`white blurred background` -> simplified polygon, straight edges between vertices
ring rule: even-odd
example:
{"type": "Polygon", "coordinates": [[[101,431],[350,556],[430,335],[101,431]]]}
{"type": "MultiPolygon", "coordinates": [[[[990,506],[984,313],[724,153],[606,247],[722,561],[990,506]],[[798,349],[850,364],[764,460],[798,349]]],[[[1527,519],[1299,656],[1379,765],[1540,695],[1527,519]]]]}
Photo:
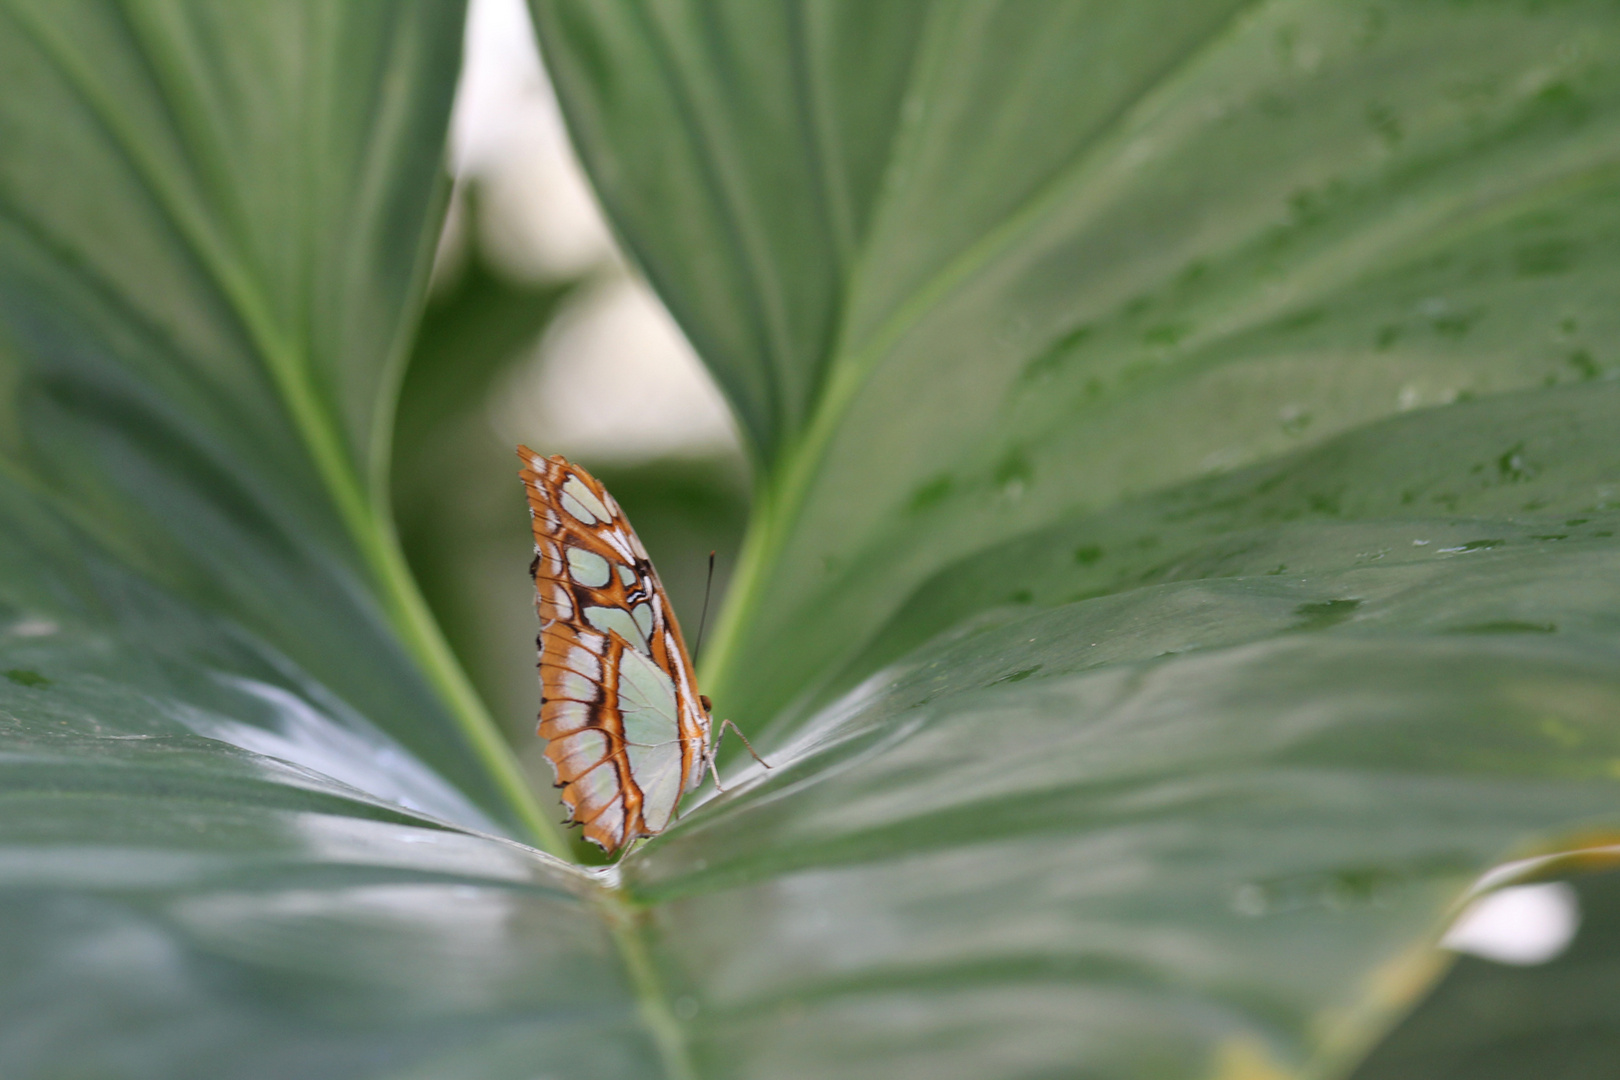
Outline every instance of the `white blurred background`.
{"type": "MultiPolygon", "coordinates": [[[[481,196],[478,247],[493,267],[518,280],[558,282],[587,279],[567,300],[533,350],[532,361],[511,373],[494,396],[489,419],[503,443],[528,442],[537,449],[592,461],[634,462],[670,455],[739,454],[736,431],[726,405],[677,327],[649,288],[626,266],[569,143],[559,106],[544,73],[523,0],[471,0],[464,66],[451,127],[451,165],[460,186],[476,185],[481,196]]],[[[457,200],[440,263],[451,269],[468,248],[466,202],[457,200]]]]}
{"type": "Polygon", "coordinates": [[[690,643],[695,638],[706,589],[709,551],[717,552],[711,616],[721,600],[748,512],[749,478],[736,427],[724,400],[663,307],[620,254],[572,150],[522,0],[472,0],[447,162],[456,180],[426,309],[402,389],[393,457],[393,500],[402,546],[451,645],[530,772],[537,789],[549,794],[552,779],[534,732],[538,708],[533,591],[526,572],[533,547],[513,448],[521,442],[545,454],[560,453],[588,467],[615,493],[654,559],[690,643]]]}

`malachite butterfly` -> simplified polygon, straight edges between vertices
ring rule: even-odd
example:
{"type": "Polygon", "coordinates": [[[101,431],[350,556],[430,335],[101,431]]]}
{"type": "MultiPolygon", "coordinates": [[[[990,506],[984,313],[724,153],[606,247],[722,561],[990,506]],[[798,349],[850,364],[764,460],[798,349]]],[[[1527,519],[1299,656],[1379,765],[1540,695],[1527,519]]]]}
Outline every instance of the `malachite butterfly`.
{"type": "Polygon", "coordinates": [[[639,838],[656,835],[668,826],[683,795],[699,787],[705,771],[715,771],[709,700],[698,693],[692,664],[678,625],[650,558],[613,497],[585,470],[559,456],[545,457],[519,446],[536,551],[531,567],[541,628],[538,638],[541,693],[539,732],[573,824],[609,854],[639,838]]]}

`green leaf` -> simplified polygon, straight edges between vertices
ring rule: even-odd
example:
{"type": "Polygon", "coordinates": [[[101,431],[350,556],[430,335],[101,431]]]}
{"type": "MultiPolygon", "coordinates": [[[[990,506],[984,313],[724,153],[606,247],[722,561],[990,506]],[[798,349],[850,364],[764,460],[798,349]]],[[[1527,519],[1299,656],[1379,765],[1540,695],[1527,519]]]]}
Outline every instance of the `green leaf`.
{"type": "Polygon", "coordinates": [[[1601,376],[1615,367],[1613,279],[1620,78],[1604,60],[1620,31],[1613,9],[1599,3],[1517,4],[1027,4],[797,5],[765,12],[748,3],[578,5],[534,2],[567,113],[609,210],[731,397],[766,465],[746,553],[705,672],[712,697],[743,725],[761,726],[791,701],[823,700],[906,599],[944,566],[1075,513],[1310,443],[1400,409],[1601,376]]]}
{"type": "MultiPolygon", "coordinates": [[[[702,1004],[694,1041],[708,1075],[1054,1075],[1079,1066],[1092,1075],[1329,1074],[1352,1061],[1443,965],[1430,948],[1434,928],[1486,866],[1548,846],[1609,843],[1620,820],[1620,443],[1620,385],[1531,392],[1416,413],[1076,523],[1065,536],[967,563],[934,584],[994,590],[1033,579],[1094,593],[1049,607],[1003,605],[916,650],[807,723],[782,731],[771,771],[625,864],[636,897],[664,911],[669,984],[702,1004]],[[1506,424],[1523,440],[1504,475],[1496,449],[1506,424]],[[1075,540],[1121,554],[1074,560],[1075,540]],[[1333,515],[1307,509],[1325,491],[1338,499],[1333,515]]],[[[1548,1037],[1537,1044],[1545,1068],[1565,1059],[1548,1037]]],[[[1585,983],[1541,981],[1583,1000],[1585,983]]]]}
{"type": "Polygon", "coordinates": [[[235,621],[203,613],[121,567],[89,537],[10,482],[0,480],[1,667],[29,675],[0,682],[0,965],[0,1072],[12,1077],[88,1077],[442,1075],[490,1077],[532,1075],[533,1061],[585,1061],[601,1075],[646,1076],[656,1060],[600,910],[603,890],[576,868],[521,845],[465,828],[488,820],[465,795],[235,621]]]}
{"type": "MultiPolygon", "coordinates": [[[[15,474],[93,537],[109,558],[200,611],[222,614],[439,771],[499,823],[525,836],[545,829],[505,747],[447,651],[405,570],[389,523],[384,485],[394,396],[443,208],[443,137],[459,56],[461,4],[283,4],[243,11],[179,4],[46,3],[15,0],[0,7],[0,64],[7,86],[0,113],[0,353],[5,372],[0,429],[15,474]]],[[[125,621],[121,634],[144,634],[138,621],[125,621]]]]}
{"type": "Polygon", "coordinates": [[[1345,1070],[1444,968],[1435,929],[1481,871],[1506,857],[1612,835],[1618,812],[1616,527],[1620,512],[1614,305],[1620,84],[1604,62],[1620,24],[1604,5],[1038,4],[577,5],[531,0],[567,116],[607,209],[738,410],[760,462],[754,519],[703,679],[720,710],[760,736],[773,766],[624,863],[627,885],[662,927],[656,948],[702,1076],[1328,1075],[1345,1070]]]}

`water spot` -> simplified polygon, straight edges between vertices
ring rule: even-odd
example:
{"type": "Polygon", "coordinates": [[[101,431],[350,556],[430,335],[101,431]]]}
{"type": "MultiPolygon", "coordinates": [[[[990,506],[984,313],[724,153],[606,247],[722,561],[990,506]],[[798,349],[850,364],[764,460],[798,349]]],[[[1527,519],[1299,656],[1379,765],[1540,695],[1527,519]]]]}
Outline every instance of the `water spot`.
{"type": "Polygon", "coordinates": [[[1553,634],[1558,632],[1557,624],[1550,622],[1532,622],[1513,620],[1500,620],[1452,628],[1449,632],[1459,634],[1481,635],[1534,633],[1539,634],[1553,634]]]}
{"type": "Polygon", "coordinates": [[[51,680],[36,671],[20,668],[5,671],[6,677],[12,682],[19,685],[32,688],[38,688],[51,685],[51,680]]]}
{"type": "Polygon", "coordinates": [[[1382,36],[1387,24],[1387,14],[1381,9],[1373,6],[1363,13],[1362,20],[1356,36],[1356,46],[1364,51],[1376,44],[1382,36]]]}
{"type": "Polygon", "coordinates": [[[1566,82],[1558,81],[1547,84],[1536,94],[1535,103],[1543,109],[1572,124],[1580,124],[1586,117],[1590,107],[1588,102],[1581,98],[1566,82]]]}
{"type": "Polygon", "coordinates": [[[1275,325],[1278,330],[1286,332],[1302,330],[1320,322],[1327,316],[1327,309],[1318,307],[1297,312],[1287,315],[1278,320],[1275,325]]]}
{"type": "Polygon", "coordinates": [[[1327,886],[1325,900],[1328,907],[1338,909],[1379,905],[1384,899],[1384,895],[1390,887],[1400,881],[1400,876],[1380,868],[1353,868],[1340,871],[1331,877],[1327,886]]]}
{"type": "Polygon", "coordinates": [[[1026,382],[1041,381],[1057,372],[1067,360],[1070,354],[1090,336],[1093,328],[1087,324],[1079,326],[1056,339],[1044,350],[1026,363],[1021,374],[1021,381],[1026,382]]]}
{"type": "Polygon", "coordinates": [[[1458,340],[1466,335],[1483,314],[1479,308],[1466,312],[1458,312],[1435,316],[1431,320],[1432,328],[1442,336],[1458,340]]]}
{"type": "Polygon", "coordinates": [[[954,485],[953,478],[948,474],[943,474],[915,489],[909,504],[910,513],[918,513],[932,508],[943,502],[950,495],[954,485]]]}
{"type": "Polygon", "coordinates": [[[1015,447],[1007,453],[998,464],[993,475],[994,482],[1004,497],[1015,501],[1023,495],[1024,491],[1033,478],[1033,465],[1023,450],[1015,447]]]}
{"type": "Polygon", "coordinates": [[[1031,589],[1019,589],[1012,592],[1008,598],[1010,603],[1024,605],[1030,604],[1034,602],[1034,595],[1031,589]]]}
{"type": "Polygon", "coordinates": [[[1338,516],[1341,512],[1340,497],[1338,493],[1312,493],[1306,497],[1306,503],[1311,512],[1332,516],[1338,516]]]}
{"type": "Polygon", "coordinates": [[[1541,471],[1526,461],[1524,454],[1525,444],[1521,441],[1503,452],[1496,460],[1496,465],[1499,476],[1506,482],[1525,482],[1541,471]]]}
{"type": "Polygon", "coordinates": [[[1535,277],[1556,275],[1570,271],[1578,260],[1579,248],[1577,244],[1567,239],[1549,239],[1521,246],[1514,252],[1513,259],[1517,275],[1521,277],[1535,277]]]}
{"type": "Polygon", "coordinates": [[[1559,329],[1561,333],[1567,336],[1572,335],[1577,332],[1578,328],[1577,320],[1572,317],[1564,317],[1559,324],[1559,329]]]}
{"type": "Polygon", "coordinates": [[[1043,665],[1037,664],[1031,667],[1018,670],[994,680],[990,685],[1005,683],[1014,683],[1022,681],[1039,672],[1043,665]]]}
{"type": "Polygon", "coordinates": [[[1335,871],[1240,885],[1231,893],[1230,906],[1235,913],[1249,917],[1314,909],[1344,910],[1355,907],[1381,906],[1387,902],[1391,893],[1403,883],[1406,875],[1380,867],[1347,867],[1335,871]]]}
{"type": "Polygon", "coordinates": [[[1204,277],[1208,271],[1208,264],[1202,260],[1195,259],[1186,264],[1176,277],[1176,284],[1183,286],[1192,285],[1204,277]]]}
{"type": "Polygon", "coordinates": [[[1583,380],[1595,379],[1601,374],[1601,370],[1589,351],[1583,348],[1574,350],[1566,358],[1566,362],[1577,371],[1583,380]]]}
{"type": "Polygon", "coordinates": [[[1481,539],[1483,540],[1470,541],[1460,545],[1437,549],[1437,553],[1468,553],[1476,551],[1493,549],[1502,545],[1505,541],[1498,539],[1481,539]]]}
{"type": "Polygon", "coordinates": [[[1390,107],[1377,103],[1370,103],[1366,108],[1365,114],[1368,125],[1384,142],[1387,146],[1392,148],[1400,142],[1404,133],[1398,118],[1390,107]]]}
{"type": "Polygon", "coordinates": [[[1192,323],[1185,321],[1157,325],[1146,330],[1143,335],[1143,343],[1150,346],[1174,346],[1190,334],[1193,328],[1192,323]]]}
{"type": "Polygon", "coordinates": [[[1077,564],[1084,566],[1091,566],[1098,562],[1103,556],[1103,550],[1098,545],[1083,545],[1075,550],[1074,559],[1077,564]]]}
{"type": "Polygon", "coordinates": [[[1294,614],[1302,619],[1291,629],[1303,631],[1312,631],[1324,629],[1347,621],[1362,604],[1362,599],[1346,598],[1316,602],[1304,603],[1295,608],[1294,614]]]}

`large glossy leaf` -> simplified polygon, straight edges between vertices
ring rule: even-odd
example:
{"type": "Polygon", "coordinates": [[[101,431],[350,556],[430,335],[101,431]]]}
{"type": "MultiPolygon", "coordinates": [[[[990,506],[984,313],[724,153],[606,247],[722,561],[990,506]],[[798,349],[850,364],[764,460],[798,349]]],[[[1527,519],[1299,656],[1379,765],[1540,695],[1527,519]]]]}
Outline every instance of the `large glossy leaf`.
{"type": "MultiPolygon", "coordinates": [[[[1442,963],[1430,944],[1443,915],[1491,862],[1559,843],[1610,843],[1620,819],[1620,441],[1620,385],[1547,390],[1423,411],[1077,523],[1057,541],[959,567],[964,589],[1050,581],[1091,596],[1045,608],[1002,604],[903,659],[783,738],[776,772],[625,864],[638,897],[662,904],[670,981],[701,1004],[694,1045],[709,1076],[1184,1076],[1336,1073],[1417,995],[1442,963]]],[[[1513,1033],[1549,1071],[1571,1060],[1555,1040],[1561,1009],[1545,1004],[1513,1033]]],[[[1536,983],[1588,1017],[1591,976],[1536,983]]],[[[1464,1016],[1447,1038],[1461,1053],[1492,1036],[1464,1016]]],[[[1423,1053],[1423,1027],[1387,1053],[1423,1053]]]]}
{"type": "Polygon", "coordinates": [[[645,1075],[654,1056],[590,883],[581,871],[511,841],[464,829],[487,819],[467,796],[236,621],[203,613],[117,565],[114,555],[9,481],[0,481],[0,673],[0,1002],[0,1072],[9,1077],[179,1077],[529,1076],[537,1059],[645,1075]]]}
{"type": "MultiPolygon", "coordinates": [[[[527,835],[535,816],[512,763],[427,616],[393,541],[383,486],[395,389],[442,211],[444,130],[459,57],[460,3],[278,4],[236,11],[206,4],[10,1],[0,6],[0,145],[0,353],[5,372],[1,428],[13,469],[120,562],[180,601],[231,620],[438,770],[504,827],[527,835]]],[[[134,620],[121,633],[145,633],[134,620]]]]}
{"type": "MultiPolygon", "coordinates": [[[[1240,1075],[1347,1056],[1432,973],[1431,928],[1483,865],[1546,837],[1620,826],[1620,649],[1616,648],[1614,511],[1596,512],[1564,539],[1435,550],[1423,566],[1372,559],[1358,571],[1175,581],[1016,615],[917,652],[820,716],[734,790],[625,862],[619,898],[537,852],[447,827],[400,804],[465,818],[454,793],[376,731],[367,745],[324,713],[320,697],[232,626],[196,616],[111,567],[88,540],[7,488],[0,568],[11,619],[3,644],[4,867],[7,1075],[272,1076],[526,1077],[539,1068],[583,1076],[847,1076],[1240,1075]],[[150,632],[134,645],[105,630],[119,598],[144,613],[150,632]],[[238,731],[268,712],[281,736],[244,753],[238,731]]],[[[1402,419],[1380,440],[1339,439],[1346,464],[1476,407],[1463,405],[1402,419]]],[[[1582,483],[1546,466],[1520,490],[1581,500],[1582,483]]],[[[1409,546],[1412,520],[1367,521],[1387,547],[1409,546]]],[[[1271,546],[1285,560],[1320,550],[1309,531],[1271,546]]],[[[1265,475],[1310,475],[1320,456],[1303,452],[1265,475]]],[[[1448,541],[1433,521],[1420,539],[1448,541]]]]}
{"type": "Polygon", "coordinates": [[[845,4],[651,3],[605,6],[534,2],[566,108],[606,204],[735,403],[767,464],[748,550],[706,670],[711,693],[740,723],[758,725],[830,684],[924,580],[957,560],[1075,513],[1304,444],[1397,410],[1591,377],[1611,370],[1620,80],[1607,62],[1620,22],[1608,4],[1040,3],[845,4]]]}
{"type": "Polygon", "coordinates": [[[705,680],[723,710],[764,734],[779,771],[625,863],[634,894],[661,912],[662,956],[705,1075],[1254,1075],[1341,1070],[1440,967],[1432,935],[1468,881],[1497,858],[1615,824],[1617,400],[1610,349],[1620,86],[1601,60],[1620,24],[1604,4],[915,4],[571,4],[532,0],[564,106],[607,208],[732,398],[762,462],[755,520],[705,680]]]}

